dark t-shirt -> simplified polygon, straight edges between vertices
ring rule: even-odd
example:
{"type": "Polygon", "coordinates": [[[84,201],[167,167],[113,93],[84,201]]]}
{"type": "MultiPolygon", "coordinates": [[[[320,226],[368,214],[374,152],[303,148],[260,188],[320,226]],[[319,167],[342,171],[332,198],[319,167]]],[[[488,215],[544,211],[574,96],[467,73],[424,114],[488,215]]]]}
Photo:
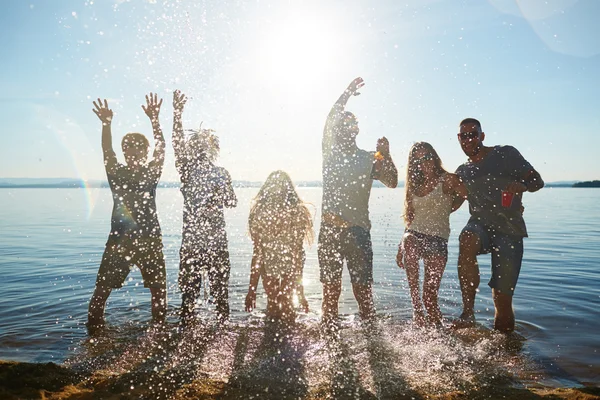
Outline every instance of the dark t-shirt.
{"type": "Polygon", "coordinates": [[[123,164],[117,163],[106,172],[113,199],[113,208],[111,220],[111,235],[125,235],[142,238],[161,238],[161,230],[157,216],[155,199],[156,195],[156,189],[160,176],[160,170],[151,166],[142,166],[138,170],[134,170],[123,164]]]}
{"type": "Polygon", "coordinates": [[[495,146],[480,163],[474,163],[469,161],[457,167],[456,174],[461,177],[467,188],[469,207],[471,217],[470,221],[475,221],[505,234],[523,237],[527,237],[527,232],[521,209],[522,201],[522,194],[515,194],[511,206],[507,208],[502,206],[502,191],[511,182],[521,182],[533,168],[529,162],[524,159],[517,149],[511,146],[495,146]]]}

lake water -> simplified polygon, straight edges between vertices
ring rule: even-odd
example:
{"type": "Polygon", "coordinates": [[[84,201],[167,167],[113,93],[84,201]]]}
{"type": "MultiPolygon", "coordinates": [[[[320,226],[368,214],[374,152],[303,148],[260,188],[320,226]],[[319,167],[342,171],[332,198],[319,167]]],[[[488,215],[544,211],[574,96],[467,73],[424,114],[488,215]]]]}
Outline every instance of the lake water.
{"type": "MultiPolygon", "coordinates": [[[[443,391],[463,387],[477,378],[494,382],[499,376],[516,384],[562,386],[600,383],[600,320],[597,315],[600,304],[600,189],[547,188],[524,197],[525,215],[530,237],[526,239],[523,266],[514,301],[518,334],[522,336],[516,349],[504,345],[506,338],[487,329],[492,326],[493,310],[489,281],[489,256],[479,257],[482,279],[476,306],[479,328],[466,333],[431,332],[414,328],[409,322],[412,313],[405,272],[395,266],[395,251],[403,230],[401,218],[404,189],[373,188],[370,203],[374,257],[374,292],[381,334],[376,340],[361,334],[356,319],[357,310],[346,270],[340,308],[343,319],[342,336],[348,363],[339,366],[332,355],[327,356],[318,328],[322,298],[315,244],[308,248],[304,273],[305,289],[311,309],[309,314],[300,316],[295,358],[303,366],[306,385],[319,384],[322,368],[356,368],[362,386],[375,389],[390,380],[390,370],[410,386],[443,391]]],[[[98,360],[103,348],[87,337],[85,326],[87,309],[110,224],[112,201],[109,189],[0,189],[0,270],[3,278],[0,287],[0,359],[34,362],[54,362],[80,366],[98,360]]],[[[230,286],[231,323],[223,334],[214,335],[193,365],[225,381],[249,356],[235,356],[242,343],[258,343],[266,300],[259,297],[257,310],[250,315],[242,310],[247,287],[252,247],[247,234],[247,220],[250,202],[258,189],[236,189],[240,206],[226,212],[232,267],[230,286]]],[[[130,365],[134,360],[114,355],[117,341],[130,348],[149,339],[146,329],[150,318],[149,292],[142,287],[140,271],[133,270],[125,287],[113,292],[107,306],[107,321],[112,330],[112,365],[130,365]]],[[[182,215],[182,199],[178,189],[158,189],[158,211],[163,233],[168,274],[169,321],[174,327],[181,296],[177,288],[178,256],[182,215]]],[[[467,204],[451,216],[452,234],[449,243],[449,261],[441,284],[440,303],[445,316],[451,318],[460,314],[461,300],[456,270],[458,233],[468,218],[467,204]]],[[[315,227],[319,227],[321,188],[299,188],[301,197],[314,205],[315,227]]],[[[198,312],[205,321],[212,320],[210,305],[201,305],[198,312]]]]}

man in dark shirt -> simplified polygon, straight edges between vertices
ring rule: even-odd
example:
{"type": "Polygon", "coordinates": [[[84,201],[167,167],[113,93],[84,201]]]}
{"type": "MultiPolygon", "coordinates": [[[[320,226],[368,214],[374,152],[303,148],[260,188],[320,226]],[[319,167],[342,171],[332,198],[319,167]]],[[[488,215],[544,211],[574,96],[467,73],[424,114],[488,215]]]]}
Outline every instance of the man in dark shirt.
{"type": "Polygon", "coordinates": [[[118,162],[112,146],[111,124],[113,113],[108,107],[107,100],[94,102],[94,112],[102,122],[102,145],[106,172],[113,199],[113,207],[111,221],[111,229],[98,273],[95,290],[90,301],[88,315],[88,329],[91,334],[104,325],[104,311],[106,302],[112,290],[121,287],[134,264],[140,268],[144,282],[144,286],[150,288],[153,320],[157,322],[164,321],[167,303],[166,296],[166,273],[161,230],[157,217],[155,200],[156,188],[162,172],[165,153],[165,142],[158,119],[162,99],[158,102],[157,95],[152,93],[146,97],[147,106],[141,106],[152,123],[155,145],[152,160],[147,164],[149,144],[145,136],[139,133],[129,133],[122,139],[122,148],[126,162],[125,166],[118,162]]]}
{"type": "Polygon", "coordinates": [[[482,145],[485,135],[478,120],[468,117],[460,123],[459,142],[463,151],[469,158],[467,162],[459,166],[456,173],[466,185],[468,192],[468,200],[471,217],[460,234],[459,245],[458,271],[463,301],[463,311],[460,317],[453,325],[458,328],[472,326],[475,322],[474,309],[475,295],[481,279],[476,255],[492,253],[492,276],[489,283],[491,288],[495,307],[494,329],[508,333],[514,330],[515,320],[512,304],[513,295],[521,267],[523,252],[523,238],[527,236],[521,200],[524,192],[535,192],[543,187],[544,183],[540,175],[522,155],[513,146],[497,146],[489,147],[482,145]]]}

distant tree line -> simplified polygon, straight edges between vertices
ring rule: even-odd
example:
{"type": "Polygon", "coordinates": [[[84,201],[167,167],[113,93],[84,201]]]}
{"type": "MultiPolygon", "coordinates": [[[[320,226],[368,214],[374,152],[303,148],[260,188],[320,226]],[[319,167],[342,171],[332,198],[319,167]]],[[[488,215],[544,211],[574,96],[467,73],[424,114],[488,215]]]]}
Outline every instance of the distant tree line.
{"type": "Polygon", "coordinates": [[[596,188],[600,187],[600,180],[595,180],[591,181],[588,181],[578,182],[572,185],[574,186],[571,187],[580,188],[596,188]]]}

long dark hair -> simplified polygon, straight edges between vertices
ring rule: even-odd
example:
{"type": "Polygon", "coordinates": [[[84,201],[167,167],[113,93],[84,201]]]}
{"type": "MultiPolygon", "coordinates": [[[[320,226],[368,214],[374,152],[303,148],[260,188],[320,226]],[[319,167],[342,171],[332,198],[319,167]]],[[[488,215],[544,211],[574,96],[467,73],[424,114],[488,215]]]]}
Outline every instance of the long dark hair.
{"type": "Polygon", "coordinates": [[[431,144],[424,142],[416,142],[409,151],[408,161],[406,170],[405,187],[404,216],[403,214],[405,223],[409,224],[409,201],[412,197],[414,191],[424,184],[424,176],[417,166],[415,153],[420,150],[425,150],[432,155],[435,167],[436,174],[439,176],[447,172],[443,167],[441,159],[431,144]]]}
{"type": "MultiPolygon", "coordinates": [[[[298,218],[301,222],[305,231],[302,238],[309,244],[313,243],[314,235],[312,227],[312,217],[306,205],[300,198],[295,189],[291,179],[287,173],[280,170],[271,173],[253,200],[249,217],[249,229],[251,237],[254,239],[261,230],[260,228],[268,228],[274,218],[279,218],[283,213],[292,218],[298,218]]],[[[290,225],[289,228],[297,228],[290,225]]]]}

